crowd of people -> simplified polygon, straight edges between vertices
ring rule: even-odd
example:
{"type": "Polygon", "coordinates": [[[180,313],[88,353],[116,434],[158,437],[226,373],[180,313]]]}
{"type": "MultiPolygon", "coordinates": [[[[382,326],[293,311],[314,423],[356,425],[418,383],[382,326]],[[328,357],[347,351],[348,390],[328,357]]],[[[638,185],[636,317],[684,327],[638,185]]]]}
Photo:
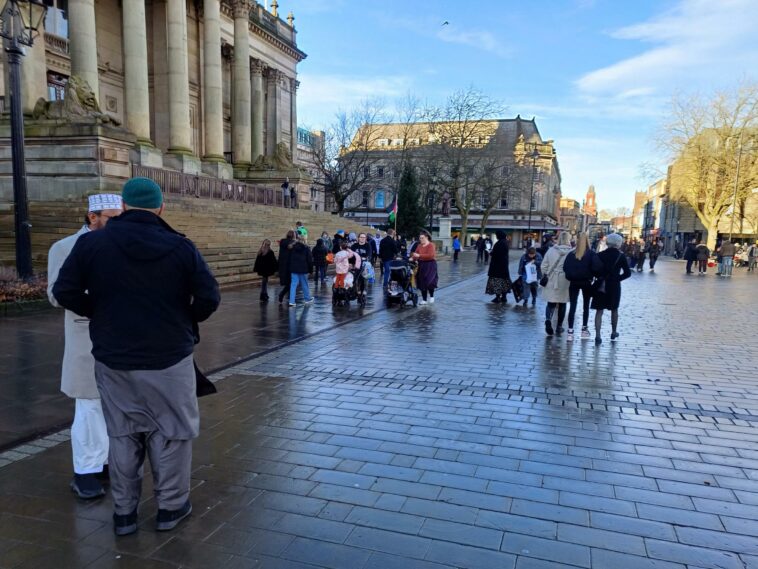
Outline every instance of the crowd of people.
{"type": "Polygon", "coordinates": [[[748,272],[754,272],[758,263],[758,243],[748,244],[733,243],[730,238],[725,238],[718,241],[712,252],[707,245],[700,240],[694,239],[688,242],[682,256],[686,262],[686,274],[694,274],[693,265],[697,266],[698,275],[705,276],[709,267],[716,268],[716,276],[727,278],[731,277],[735,266],[745,266],[748,272]]]}
{"type": "Polygon", "coordinates": [[[504,231],[500,230],[495,233],[497,240],[492,249],[485,294],[494,295],[493,303],[507,304],[507,294],[513,294],[516,302],[535,307],[540,287],[546,304],[545,315],[545,332],[547,336],[561,336],[565,331],[567,341],[573,341],[575,336],[574,323],[581,293],[583,309],[581,339],[590,339],[589,323],[590,309],[595,310],[595,343],[600,346],[604,311],[611,311],[611,342],[619,337],[618,325],[621,294],[621,282],[632,275],[626,253],[621,250],[624,244],[623,238],[617,234],[602,236],[591,247],[586,233],[579,233],[573,242],[568,232],[550,236],[539,249],[529,244],[519,260],[516,281],[511,280],[509,266],[508,241],[504,231]],[[568,330],[563,327],[568,307],[568,330]]]}

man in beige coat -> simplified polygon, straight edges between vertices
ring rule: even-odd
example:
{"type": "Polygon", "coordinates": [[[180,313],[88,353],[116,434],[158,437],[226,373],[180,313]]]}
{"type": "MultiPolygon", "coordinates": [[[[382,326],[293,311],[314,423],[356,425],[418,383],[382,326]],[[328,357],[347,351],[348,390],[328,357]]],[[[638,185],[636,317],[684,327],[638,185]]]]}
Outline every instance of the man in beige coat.
{"type": "MultiPolygon", "coordinates": [[[[62,366],[61,391],[75,400],[75,414],[71,430],[74,476],[69,486],[80,499],[91,499],[103,496],[105,492],[99,477],[103,476],[104,465],[108,462],[109,441],[94,372],[95,362],[91,353],[92,345],[89,334],[89,321],[66,309],[65,314],[65,346],[62,366]]],[[[122,207],[120,196],[113,194],[90,195],[86,224],[76,233],[53,244],[48,254],[48,297],[53,306],[60,307],[52,292],[61,267],[81,235],[103,228],[110,218],[119,215],[122,207]]]]}

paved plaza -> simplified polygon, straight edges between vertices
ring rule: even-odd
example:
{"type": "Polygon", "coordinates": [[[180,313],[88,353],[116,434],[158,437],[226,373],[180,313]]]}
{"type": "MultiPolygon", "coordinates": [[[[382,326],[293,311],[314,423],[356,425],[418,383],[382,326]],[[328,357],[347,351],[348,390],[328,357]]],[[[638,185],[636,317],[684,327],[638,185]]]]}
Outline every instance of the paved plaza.
{"type": "MultiPolygon", "coordinates": [[[[685,276],[683,263],[661,260],[655,273],[634,274],[623,286],[619,342],[611,343],[608,322],[602,343],[544,336],[542,299],[535,309],[491,304],[483,293],[486,276],[476,275],[443,288],[434,305],[416,309],[377,310],[360,319],[315,329],[298,341],[217,373],[219,394],[201,400],[202,432],[194,447],[192,516],[172,533],[154,531],[155,506],[147,476],[137,534],[118,539],[113,536],[111,499],[79,503],[69,491],[70,451],[65,432],[25,445],[39,452],[0,468],[0,569],[30,568],[451,569],[528,569],[567,568],[624,569],[758,569],[758,387],[755,368],[756,277],[737,270],[733,278],[685,276]]],[[[306,309],[286,313],[296,321],[306,309]]]]}

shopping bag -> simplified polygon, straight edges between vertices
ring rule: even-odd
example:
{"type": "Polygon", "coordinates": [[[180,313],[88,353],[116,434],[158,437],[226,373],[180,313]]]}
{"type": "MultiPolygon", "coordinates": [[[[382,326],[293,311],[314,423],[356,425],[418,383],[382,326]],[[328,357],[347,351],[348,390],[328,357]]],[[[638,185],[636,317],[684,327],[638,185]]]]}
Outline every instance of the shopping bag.
{"type": "Polygon", "coordinates": [[[525,265],[526,283],[529,284],[537,282],[538,278],[538,273],[536,264],[534,262],[530,262],[525,265]]]}

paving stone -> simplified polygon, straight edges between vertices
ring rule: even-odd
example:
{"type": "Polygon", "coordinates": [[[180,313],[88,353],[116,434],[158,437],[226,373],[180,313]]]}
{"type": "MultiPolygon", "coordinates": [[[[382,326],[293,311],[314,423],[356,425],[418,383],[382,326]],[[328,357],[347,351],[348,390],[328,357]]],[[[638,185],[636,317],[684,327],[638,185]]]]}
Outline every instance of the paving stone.
{"type": "Polygon", "coordinates": [[[593,567],[603,568],[624,569],[688,569],[693,567],[691,566],[686,567],[683,564],[670,562],[657,559],[652,559],[645,557],[635,556],[603,549],[595,549],[593,548],[591,552],[593,567]]]}
{"type": "Polygon", "coordinates": [[[643,538],[630,535],[592,528],[560,523],[557,528],[557,539],[564,542],[580,544],[594,547],[603,548],[629,554],[645,556],[646,554],[645,544],[643,538]]]}
{"type": "Polygon", "coordinates": [[[431,540],[409,535],[400,535],[394,531],[385,531],[373,528],[359,527],[354,529],[344,544],[404,557],[424,559],[429,549],[431,540]]]}
{"type": "Polygon", "coordinates": [[[418,516],[395,512],[367,508],[359,507],[355,507],[345,521],[348,523],[382,529],[392,530],[396,532],[411,534],[413,535],[418,534],[424,522],[424,518],[418,516]]]}
{"type": "Polygon", "coordinates": [[[710,569],[744,569],[744,565],[736,554],[693,546],[678,544],[650,539],[646,539],[648,555],[653,558],[682,563],[710,569]]]}
{"type": "Polygon", "coordinates": [[[427,559],[443,563],[447,563],[459,568],[472,569],[494,568],[501,569],[511,569],[515,567],[516,556],[484,549],[451,543],[435,542],[431,544],[427,559]]]}
{"type": "Polygon", "coordinates": [[[282,556],[287,559],[309,563],[321,567],[326,567],[330,569],[353,569],[364,566],[370,555],[369,550],[302,538],[297,538],[285,551],[282,556]]]}
{"type": "Polygon", "coordinates": [[[501,549],[512,554],[534,557],[545,560],[587,568],[591,567],[590,560],[590,548],[580,545],[565,543],[559,541],[527,536],[513,533],[506,533],[503,538],[501,549]]]}
{"type": "Polygon", "coordinates": [[[503,534],[503,532],[490,529],[467,525],[446,521],[431,519],[426,519],[418,535],[438,540],[454,542],[481,548],[497,550],[500,546],[503,534]]]}

